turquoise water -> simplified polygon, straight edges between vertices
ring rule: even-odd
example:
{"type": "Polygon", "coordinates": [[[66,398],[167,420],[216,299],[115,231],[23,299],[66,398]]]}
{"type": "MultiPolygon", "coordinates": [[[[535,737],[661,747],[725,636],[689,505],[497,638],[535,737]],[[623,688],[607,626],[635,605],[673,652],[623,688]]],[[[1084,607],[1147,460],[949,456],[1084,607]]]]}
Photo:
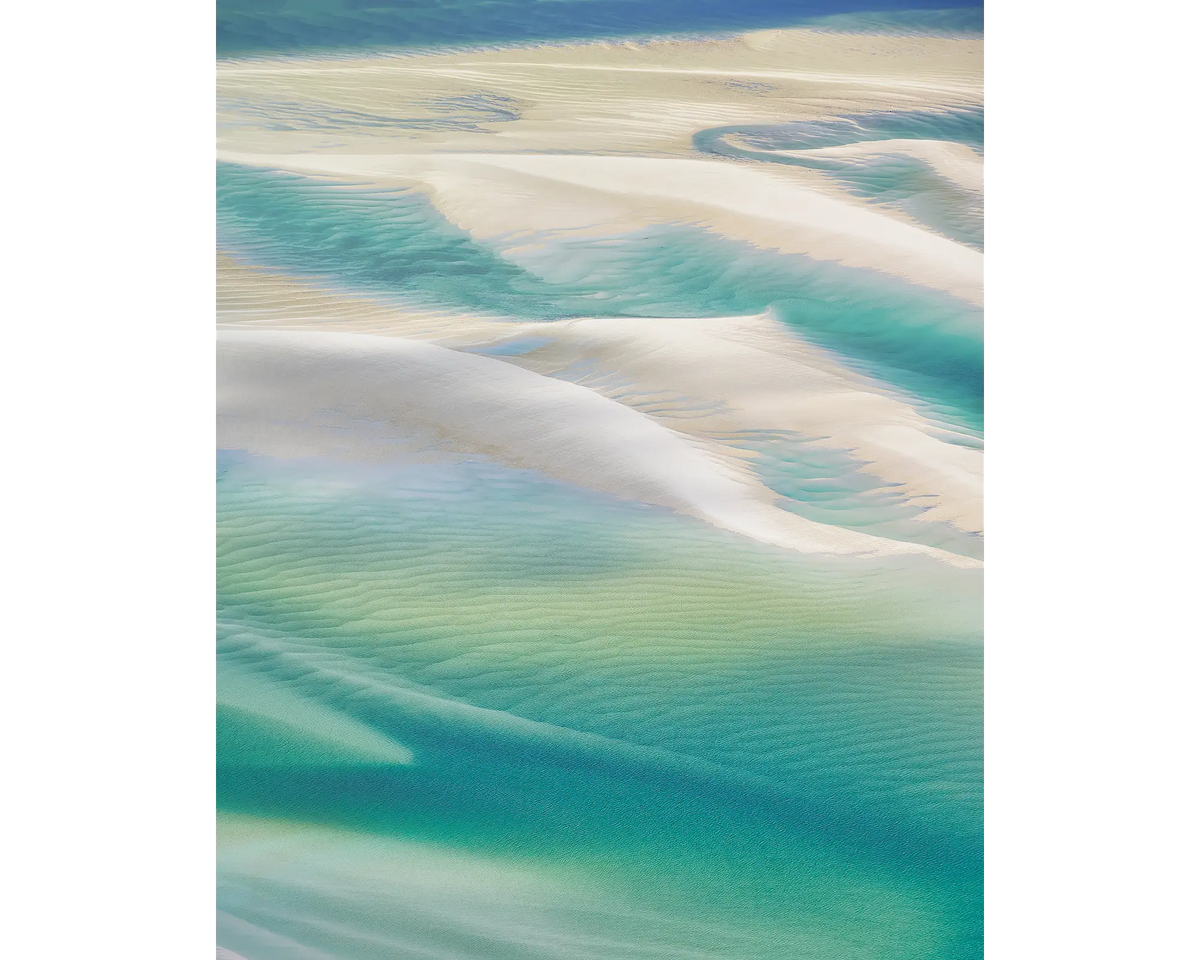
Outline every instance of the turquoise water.
{"type": "MultiPolygon", "coordinates": [[[[647,957],[668,946],[689,948],[691,956],[803,957],[813,939],[847,957],[976,956],[980,934],[981,647],[972,623],[980,585],[974,572],[880,562],[868,570],[756,546],[665,511],[632,505],[477,461],[406,468],[351,469],[225,454],[218,465],[219,659],[223,669],[287,691],[298,703],[337,713],[411,752],[412,763],[355,758],[349,732],[341,753],[306,732],[301,707],[223,705],[218,716],[218,800],[221,811],[469,852],[517,865],[567,863],[594,885],[647,957]],[[663,919],[647,927],[615,906],[630,897],[663,919]]],[[[406,945],[407,927],[374,918],[390,947],[375,955],[332,933],[325,946],[340,956],[383,956],[406,945]]],[[[236,876],[222,882],[222,910],[252,920],[254,899],[236,876]]],[[[495,943],[460,956],[509,956],[495,943]]]]}
{"type": "Polygon", "coordinates": [[[388,192],[314,182],[303,177],[218,163],[218,242],[248,260],[344,287],[425,304],[524,320],[554,320],[572,317],[623,316],[705,317],[754,314],[769,310],[812,341],[834,350],[852,365],[903,390],[949,421],[980,428],[983,414],[983,352],[981,311],[953,297],[871,272],[760,249],[694,227],[669,225],[605,239],[545,237],[539,253],[523,253],[520,265],[446,221],[423,196],[415,192],[388,192]]]}

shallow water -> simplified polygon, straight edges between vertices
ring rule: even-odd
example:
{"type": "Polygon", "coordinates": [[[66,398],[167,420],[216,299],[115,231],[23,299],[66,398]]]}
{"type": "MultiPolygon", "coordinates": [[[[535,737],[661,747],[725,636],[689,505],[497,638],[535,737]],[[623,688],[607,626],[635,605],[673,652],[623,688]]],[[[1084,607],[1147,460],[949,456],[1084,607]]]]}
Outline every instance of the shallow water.
{"type": "MultiPolygon", "coordinates": [[[[922,956],[921,942],[969,943],[978,937],[979,697],[981,649],[971,622],[978,599],[978,573],[892,563],[831,565],[744,543],[689,519],[575,490],[481,462],[390,469],[342,468],[223,456],[219,484],[219,662],[224,673],[284,690],[296,705],[249,702],[241,686],[223,678],[218,722],[219,806],[224,812],[290,822],[298,848],[311,824],[351,831],[338,842],[367,844],[364,835],[416,842],[512,864],[515,870],[564,864],[605,903],[629,898],[670,920],[660,929],[607,906],[637,944],[630,957],[681,945],[675,923],[690,929],[692,956],[723,956],[701,931],[712,923],[741,956],[791,956],[809,941],[848,956],[922,956]],[[316,737],[307,710],[345,717],[345,730],[322,724],[316,737]],[[369,737],[394,745],[391,760],[369,737]]],[[[396,950],[412,935],[403,920],[376,914],[373,922],[396,950]]],[[[317,877],[307,895],[342,895],[331,879],[317,877]]],[[[343,939],[330,934],[340,955],[368,956],[343,939]]],[[[238,898],[225,892],[221,908],[239,917],[238,898]]]]}

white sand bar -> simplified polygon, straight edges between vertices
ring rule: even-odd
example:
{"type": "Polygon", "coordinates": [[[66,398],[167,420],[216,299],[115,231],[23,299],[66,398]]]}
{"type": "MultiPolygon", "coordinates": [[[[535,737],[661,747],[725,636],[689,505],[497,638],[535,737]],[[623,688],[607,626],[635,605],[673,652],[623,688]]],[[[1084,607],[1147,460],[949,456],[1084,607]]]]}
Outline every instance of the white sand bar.
{"type": "Polygon", "coordinates": [[[803,552],[864,555],[923,554],[960,566],[977,566],[979,562],[922,545],[884,539],[810,521],[773,506],[774,496],[750,471],[639,412],[578,385],[542,376],[493,358],[455,351],[426,342],[364,335],[235,329],[218,332],[218,445],[275,456],[354,455],[373,459],[388,448],[385,441],[423,433],[460,452],[484,454],[510,466],[537,470],[550,477],[628,499],[665,506],[763,542],[803,552]],[[356,429],[362,423],[378,429],[356,429]]]}
{"type": "Polygon", "coordinates": [[[953,433],[869,378],[847,369],[826,353],[807,344],[772,316],[704,318],[613,318],[515,324],[468,316],[405,310],[361,297],[352,299],[222,257],[219,264],[222,324],[247,328],[345,332],[434,341],[456,349],[482,347],[530,337],[544,343],[535,350],[501,359],[548,377],[584,367],[598,371],[585,382],[588,389],[633,408],[731,461],[746,456],[722,440],[734,432],[789,431],[811,438],[814,444],[847,453],[864,464],[866,470],[927,507],[924,520],[947,522],[968,533],[982,533],[983,450],[945,439],[953,433]]]}

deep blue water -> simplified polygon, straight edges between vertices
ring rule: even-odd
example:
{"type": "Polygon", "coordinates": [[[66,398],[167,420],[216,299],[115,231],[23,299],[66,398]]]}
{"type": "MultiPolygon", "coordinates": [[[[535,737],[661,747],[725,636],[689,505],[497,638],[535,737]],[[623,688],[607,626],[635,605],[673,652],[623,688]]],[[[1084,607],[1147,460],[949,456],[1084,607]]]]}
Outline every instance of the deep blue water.
{"type": "Polygon", "coordinates": [[[474,0],[220,0],[217,13],[217,48],[219,56],[242,56],[273,52],[328,52],[364,48],[460,46],[685,32],[689,33],[785,26],[843,14],[912,11],[963,11],[948,22],[959,29],[982,29],[982,4],[952,0],[680,0],[474,0]]]}

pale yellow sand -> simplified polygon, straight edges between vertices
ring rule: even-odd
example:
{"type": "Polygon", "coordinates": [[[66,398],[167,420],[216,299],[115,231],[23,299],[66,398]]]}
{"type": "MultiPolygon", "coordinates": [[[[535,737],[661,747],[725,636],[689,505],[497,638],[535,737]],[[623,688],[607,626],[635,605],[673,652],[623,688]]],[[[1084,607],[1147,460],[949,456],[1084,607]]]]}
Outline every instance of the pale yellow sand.
{"type": "Polygon", "coordinates": [[[978,105],[982,102],[982,39],[850,35],[795,29],[752,33],[723,40],[567,44],[489,51],[367,57],[350,60],[301,60],[224,61],[218,63],[219,145],[237,152],[296,153],[316,148],[390,153],[378,127],[360,128],[345,123],[335,132],[264,130],[253,109],[266,103],[304,104],[403,119],[443,117],[446,99],[484,95],[508,97],[519,119],[482,125],[481,131],[394,131],[409,150],[568,151],[678,155],[689,152],[692,133],[706,127],[743,123],[772,123],[811,119],[836,113],[978,105]]]}

